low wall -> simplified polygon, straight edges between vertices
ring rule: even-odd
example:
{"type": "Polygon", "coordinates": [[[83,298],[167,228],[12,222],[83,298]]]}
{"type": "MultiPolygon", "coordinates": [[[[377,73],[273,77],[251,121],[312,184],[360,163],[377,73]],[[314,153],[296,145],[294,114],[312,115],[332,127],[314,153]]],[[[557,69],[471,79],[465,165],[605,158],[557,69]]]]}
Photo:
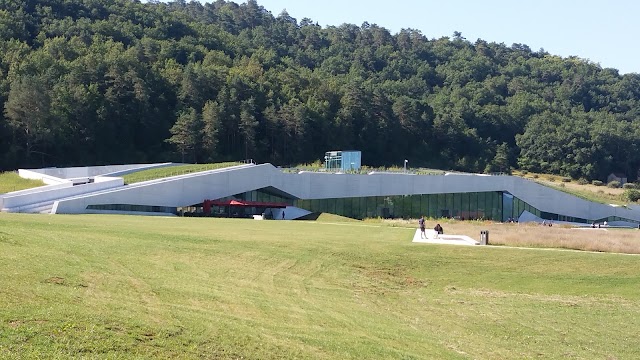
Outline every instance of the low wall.
{"type": "Polygon", "coordinates": [[[121,178],[102,178],[101,181],[97,182],[80,185],[61,188],[50,189],[19,195],[3,197],[3,201],[2,208],[12,212],[20,209],[18,208],[36,204],[76,196],[119,187],[124,185],[124,180],[121,178]]]}
{"type": "Polygon", "coordinates": [[[179,165],[172,163],[154,163],[152,164],[140,164],[118,165],[95,166],[91,167],[80,167],[58,168],[28,169],[23,169],[19,170],[20,177],[24,177],[22,174],[34,173],[53,178],[64,179],[93,177],[103,175],[121,175],[125,173],[160,167],[179,165]]]}
{"type": "Polygon", "coordinates": [[[63,178],[57,177],[33,170],[19,169],[18,173],[21,178],[36,180],[42,180],[45,184],[49,185],[53,185],[65,183],[70,182],[63,178]]]}
{"type": "Polygon", "coordinates": [[[60,184],[52,185],[47,185],[39,187],[16,191],[7,193],[0,196],[0,210],[6,208],[5,203],[5,198],[20,196],[25,196],[29,194],[46,192],[47,191],[57,191],[61,189],[73,187],[73,182],[65,182],[60,184]]]}

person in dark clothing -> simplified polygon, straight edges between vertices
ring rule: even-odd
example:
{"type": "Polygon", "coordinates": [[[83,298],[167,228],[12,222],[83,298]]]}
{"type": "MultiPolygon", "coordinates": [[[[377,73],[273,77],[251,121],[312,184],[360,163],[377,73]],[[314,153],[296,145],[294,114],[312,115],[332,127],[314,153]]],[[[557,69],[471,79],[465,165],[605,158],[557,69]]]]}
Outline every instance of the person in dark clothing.
{"type": "Polygon", "coordinates": [[[425,230],[425,221],[423,215],[418,221],[421,233],[421,239],[424,238],[426,239],[427,238],[425,230]]]}
{"type": "Polygon", "coordinates": [[[285,218],[285,212],[283,209],[282,214],[282,220],[286,219],[285,218]]]}
{"type": "Polygon", "coordinates": [[[434,229],[438,235],[439,235],[443,234],[443,230],[442,226],[438,223],[434,228],[434,229]]]}

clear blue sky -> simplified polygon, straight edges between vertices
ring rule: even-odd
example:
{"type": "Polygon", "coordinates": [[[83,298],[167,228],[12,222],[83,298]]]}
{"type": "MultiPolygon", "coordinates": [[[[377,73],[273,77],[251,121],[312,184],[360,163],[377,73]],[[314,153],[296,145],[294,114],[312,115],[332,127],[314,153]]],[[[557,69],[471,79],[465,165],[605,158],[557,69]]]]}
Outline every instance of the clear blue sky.
{"type": "Polygon", "coordinates": [[[534,51],[543,48],[549,53],[565,57],[574,55],[598,63],[603,67],[617,68],[621,74],[633,72],[640,73],[640,1],[634,0],[469,0],[463,1],[428,0],[257,0],[276,17],[284,9],[297,20],[307,17],[323,26],[349,23],[360,25],[365,21],[384,27],[395,33],[404,27],[417,29],[430,39],[453,35],[453,31],[460,31],[465,38],[472,42],[480,38],[489,42],[504,43],[509,46],[514,43],[526,44],[534,51]]]}

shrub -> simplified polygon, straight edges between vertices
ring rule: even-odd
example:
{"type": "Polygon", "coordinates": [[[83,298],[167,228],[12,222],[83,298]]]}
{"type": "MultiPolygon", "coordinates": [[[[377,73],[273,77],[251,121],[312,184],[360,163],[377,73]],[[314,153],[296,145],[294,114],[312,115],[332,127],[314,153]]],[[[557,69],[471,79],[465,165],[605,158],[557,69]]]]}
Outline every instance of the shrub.
{"type": "Polygon", "coordinates": [[[597,186],[602,186],[605,184],[602,181],[598,180],[593,180],[592,183],[592,185],[597,186]]]}
{"type": "Polygon", "coordinates": [[[626,199],[632,202],[636,202],[636,201],[640,200],[640,191],[636,189],[626,189],[623,195],[626,199]]]}
{"type": "Polygon", "coordinates": [[[625,189],[637,189],[637,185],[633,183],[626,183],[621,186],[625,189]]]}
{"type": "Polygon", "coordinates": [[[588,184],[588,183],[587,179],[583,178],[581,178],[577,180],[577,183],[580,185],[584,185],[588,184]]]}
{"type": "Polygon", "coordinates": [[[539,175],[538,174],[534,174],[531,176],[535,179],[539,178],[539,175]]]}
{"type": "Polygon", "coordinates": [[[528,171],[526,170],[522,170],[521,173],[523,175],[527,175],[528,173],[528,171]]]}
{"type": "Polygon", "coordinates": [[[555,180],[555,177],[550,176],[546,178],[549,180],[547,181],[554,182],[555,182],[556,178],[555,180]]]}
{"type": "Polygon", "coordinates": [[[563,177],[561,180],[561,181],[567,183],[565,182],[570,182],[572,179],[569,177],[563,177]]]}
{"type": "Polygon", "coordinates": [[[621,185],[619,181],[615,180],[613,180],[607,184],[607,187],[612,188],[619,188],[621,185]]]}

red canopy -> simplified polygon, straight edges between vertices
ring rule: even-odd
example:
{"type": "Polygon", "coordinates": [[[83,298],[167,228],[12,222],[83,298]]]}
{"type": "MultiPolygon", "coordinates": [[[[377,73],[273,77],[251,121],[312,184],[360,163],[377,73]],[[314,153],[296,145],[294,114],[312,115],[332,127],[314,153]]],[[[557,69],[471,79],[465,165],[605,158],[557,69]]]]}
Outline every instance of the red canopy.
{"type": "Polygon", "coordinates": [[[261,202],[242,200],[205,200],[205,203],[209,203],[210,205],[221,206],[226,206],[249,207],[255,207],[276,208],[286,208],[288,205],[284,203],[261,202]]]}

